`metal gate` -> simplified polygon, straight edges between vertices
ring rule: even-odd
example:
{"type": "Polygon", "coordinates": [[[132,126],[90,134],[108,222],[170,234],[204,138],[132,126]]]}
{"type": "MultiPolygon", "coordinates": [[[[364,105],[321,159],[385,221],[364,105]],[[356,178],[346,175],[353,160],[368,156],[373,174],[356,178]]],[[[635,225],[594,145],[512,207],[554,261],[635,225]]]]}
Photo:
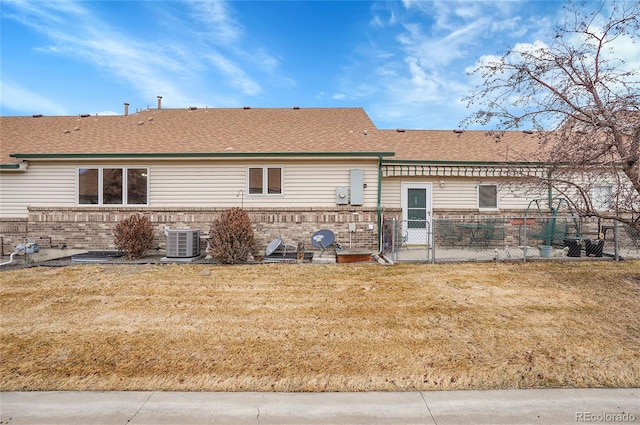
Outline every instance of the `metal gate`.
{"type": "Polygon", "coordinates": [[[432,237],[431,224],[429,220],[399,220],[392,218],[390,219],[385,219],[383,225],[383,254],[388,256],[393,262],[433,262],[432,247],[432,237]]]}

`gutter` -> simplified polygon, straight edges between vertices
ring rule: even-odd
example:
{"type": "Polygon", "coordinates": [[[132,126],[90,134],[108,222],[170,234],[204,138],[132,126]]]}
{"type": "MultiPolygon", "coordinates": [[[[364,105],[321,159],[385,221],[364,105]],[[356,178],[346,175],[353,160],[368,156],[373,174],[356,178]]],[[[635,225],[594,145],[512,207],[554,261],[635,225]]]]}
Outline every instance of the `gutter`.
{"type": "Polygon", "coordinates": [[[8,163],[0,164],[0,171],[19,172],[23,172],[27,170],[29,165],[27,161],[22,161],[19,163],[8,163]]]}
{"type": "Polygon", "coordinates": [[[215,158],[237,159],[256,158],[274,158],[293,157],[302,158],[306,157],[315,158],[337,158],[341,157],[350,158],[358,157],[367,158],[380,158],[384,156],[393,156],[396,152],[192,152],[178,152],[168,153],[157,152],[153,153],[53,153],[49,154],[33,153],[11,153],[9,157],[36,160],[108,159],[192,159],[215,158]]]}

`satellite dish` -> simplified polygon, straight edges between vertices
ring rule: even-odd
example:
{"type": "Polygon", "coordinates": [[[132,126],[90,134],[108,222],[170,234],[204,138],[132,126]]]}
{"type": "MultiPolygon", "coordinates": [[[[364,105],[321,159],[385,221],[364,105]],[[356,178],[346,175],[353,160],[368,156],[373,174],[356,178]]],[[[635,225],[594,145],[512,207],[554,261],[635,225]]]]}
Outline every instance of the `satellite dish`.
{"type": "Polygon", "coordinates": [[[318,231],[317,231],[312,235],[311,240],[312,244],[316,247],[322,249],[322,254],[321,252],[320,257],[324,252],[335,240],[335,234],[331,230],[327,229],[323,229],[318,231]]]}
{"type": "Polygon", "coordinates": [[[270,256],[281,244],[282,243],[282,239],[278,238],[276,238],[269,243],[265,251],[266,256],[270,256]]]}

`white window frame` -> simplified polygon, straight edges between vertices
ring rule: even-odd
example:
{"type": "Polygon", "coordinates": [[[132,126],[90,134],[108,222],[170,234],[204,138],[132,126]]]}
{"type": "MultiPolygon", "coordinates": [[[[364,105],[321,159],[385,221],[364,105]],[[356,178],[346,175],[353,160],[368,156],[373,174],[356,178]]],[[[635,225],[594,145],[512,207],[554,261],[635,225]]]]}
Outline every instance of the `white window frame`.
{"type": "Polygon", "coordinates": [[[614,209],[614,203],[612,198],[613,192],[613,185],[599,185],[593,187],[591,191],[591,200],[594,211],[610,211],[614,209]]]}
{"type": "Polygon", "coordinates": [[[248,165],[246,171],[246,192],[248,196],[268,196],[272,197],[283,196],[285,192],[284,189],[284,166],[280,165],[248,165]],[[250,169],[262,169],[262,193],[251,193],[250,188],[250,169]],[[269,193],[268,182],[268,169],[280,169],[280,193],[269,193]]]}
{"type": "Polygon", "coordinates": [[[94,207],[113,206],[117,207],[126,206],[139,206],[141,207],[149,205],[150,194],[149,189],[150,189],[149,168],[148,166],[126,166],[114,165],[116,166],[106,165],[97,166],[91,165],[86,166],[80,166],[76,168],[76,188],[75,201],[77,206],[88,207],[94,207]],[[122,195],[123,199],[121,204],[105,204],[103,197],[103,178],[105,169],[118,169],[122,170],[122,195]],[[146,170],[146,203],[142,204],[128,204],[128,194],[127,190],[128,186],[128,169],[142,169],[146,170]],[[98,170],[98,204],[84,204],[80,203],[80,170],[84,169],[90,170],[91,169],[98,170]]]}
{"type": "Polygon", "coordinates": [[[500,208],[499,185],[494,183],[481,183],[477,185],[476,194],[476,198],[477,208],[481,211],[498,211],[500,208]],[[480,203],[480,187],[495,187],[496,193],[496,205],[491,207],[481,206],[480,203]]]}

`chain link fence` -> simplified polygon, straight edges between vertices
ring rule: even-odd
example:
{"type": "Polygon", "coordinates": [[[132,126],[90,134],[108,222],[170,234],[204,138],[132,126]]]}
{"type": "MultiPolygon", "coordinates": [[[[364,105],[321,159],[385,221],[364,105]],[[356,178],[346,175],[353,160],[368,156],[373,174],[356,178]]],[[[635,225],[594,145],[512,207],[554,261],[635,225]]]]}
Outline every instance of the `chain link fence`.
{"type": "Polygon", "coordinates": [[[611,220],[583,219],[578,216],[536,216],[490,217],[459,219],[408,220],[385,219],[383,227],[383,254],[395,262],[436,262],[529,260],[589,257],[597,258],[606,257],[620,260],[630,258],[640,259],[640,232],[611,220]]]}

